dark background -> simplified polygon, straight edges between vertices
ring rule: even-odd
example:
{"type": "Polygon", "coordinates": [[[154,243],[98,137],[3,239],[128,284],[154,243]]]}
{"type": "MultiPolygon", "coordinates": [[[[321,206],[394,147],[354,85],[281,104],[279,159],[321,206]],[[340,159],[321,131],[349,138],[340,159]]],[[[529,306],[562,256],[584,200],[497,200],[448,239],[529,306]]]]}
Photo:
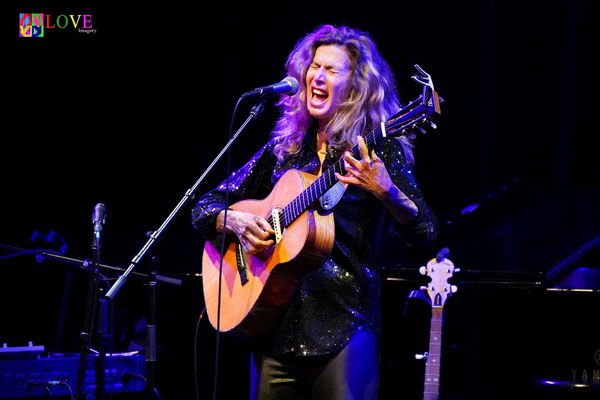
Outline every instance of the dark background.
{"type": "MultiPolygon", "coordinates": [[[[146,241],[145,232],[157,229],[226,143],[232,110],[240,93],[283,79],[285,60],[297,40],[324,22],[368,31],[393,69],[404,103],[419,95],[419,87],[410,78],[417,63],[433,76],[437,92],[446,100],[437,129],[417,139],[415,173],[428,203],[438,216],[441,229],[438,241],[431,248],[402,261],[402,267],[413,268],[423,264],[443,246],[451,248],[450,258],[464,270],[538,273],[543,278],[565,259],[600,235],[600,164],[597,159],[596,97],[591,89],[598,86],[591,51],[595,49],[593,1],[484,1],[456,2],[276,2],[159,2],[125,1],[113,6],[78,2],[49,6],[42,2],[3,3],[0,41],[3,55],[0,179],[0,244],[25,248],[58,250],[58,244],[32,238],[33,232],[60,234],[68,245],[66,255],[79,259],[91,258],[92,212],[95,204],[102,201],[108,209],[101,256],[104,263],[126,267],[146,241]],[[24,12],[52,14],[91,14],[95,34],[78,33],[71,28],[47,30],[44,38],[18,38],[18,14],[24,12]],[[467,205],[479,205],[472,213],[460,213],[467,205]]],[[[448,306],[446,388],[448,398],[494,398],[502,393],[526,393],[534,377],[550,376],[569,381],[572,369],[600,369],[590,359],[599,343],[580,334],[599,331],[593,311],[598,294],[550,293],[527,286],[471,284],[448,306]],[[576,361],[564,356],[575,342],[583,346],[576,361]],[[561,351],[550,354],[548,342],[561,351]]],[[[32,255],[12,257],[7,249],[0,251],[1,300],[0,339],[13,347],[33,341],[53,351],[78,352],[89,273],[53,259],[38,264],[32,255]]],[[[195,324],[203,305],[201,283],[187,274],[199,273],[202,243],[190,224],[190,202],[170,224],[158,246],[161,274],[184,278],[184,287],[159,286],[157,299],[159,335],[158,387],[164,398],[193,398],[193,345],[195,324]]],[[[411,352],[426,350],[429,310],[415,305],[402,315],[407,292],[419,286],[419,282],[384,284],[384,352],[382,376],[382,398],[418,398],[422,385],[422,364],[411,360],[411,352]]],[[[146,315],[142,282],[130,279],[115,299],[117,345],[126,347],[130,338],[143,345],[143,337],[135,337],[130,325],[146,315]]],[[[247,348],[243,342],[222,335],[221,396],[246,396],[247,348]]],[[[232,150],[232,168],[238,167],[266,142],[278,114],[270,102],[264,114],[246,130],[232,150]]],[[[202,396],[211,396],[215,335],[205,320],[200,324],[199,363],[202,396]]],[[[598,250],[591,247],[567,267],[598,268],[598,250]]],[[[199,189],[199,195],[225,178],[225,163],[221,162],[199,189]]],[[[392,247],[383,245],[387,269],[393,277],[402,273],[392,247]]],[[[240,105],[236,126],[247,116],[250,104],[240,105]]]]}

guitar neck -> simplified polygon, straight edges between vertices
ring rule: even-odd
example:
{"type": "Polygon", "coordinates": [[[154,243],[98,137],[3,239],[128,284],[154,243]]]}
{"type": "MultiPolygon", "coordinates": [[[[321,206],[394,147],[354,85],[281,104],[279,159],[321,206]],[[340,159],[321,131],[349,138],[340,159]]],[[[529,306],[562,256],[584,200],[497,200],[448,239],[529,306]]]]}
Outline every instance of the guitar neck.
{"type": "MultiPolygon", "coordinates": [[[[423,122],[433,114],[439,114],[439,102],[437,97],[437,93],[433,92],[432,94],[427,96],[421,95],[395,114],[387,121],[378,126],[369,133],[363,136],[368,149],[371,150],[388,135],[396,136],[405,134],[410,130],[423,122]]],[[[345,172],[343,156],[325,171],[308,187],[286,206],[282,209],[282,224],[286,227],[292,223],[318,199],[326,192],[338,182],[335,176],[336,172],[342,175],[346,173],[345,172]]],[[[349,151],[355,159],[360,159],[360,152],[357,144],[349,151]]]]}
{"type": "Polygon", "coordinates": [[[424,400],[439,400],[440,371],[441,359],[442,338],[443,308],[439,307],[433,307],[432,310],[431,326],[430,331],[429,350],[425,370],[424,395],[424,400]]]}

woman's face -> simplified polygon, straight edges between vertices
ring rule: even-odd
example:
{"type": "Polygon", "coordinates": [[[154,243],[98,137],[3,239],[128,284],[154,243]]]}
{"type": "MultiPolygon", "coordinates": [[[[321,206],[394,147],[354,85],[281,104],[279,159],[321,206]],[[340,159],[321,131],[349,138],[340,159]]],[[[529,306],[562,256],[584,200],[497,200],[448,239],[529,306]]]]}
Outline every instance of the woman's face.
{"type": "Polygon", "coordinates": [[[337,109],[338,105],[346,99],[349,93],[348,84],[351,74],[351,64],[346,50],[342,47],[334,45],[321,45],[316,51],[313,60],[308,69],[306,75],[307,99],[307,107],[311,116],[319,120],[321,126],[329,120],[337,109]]]}

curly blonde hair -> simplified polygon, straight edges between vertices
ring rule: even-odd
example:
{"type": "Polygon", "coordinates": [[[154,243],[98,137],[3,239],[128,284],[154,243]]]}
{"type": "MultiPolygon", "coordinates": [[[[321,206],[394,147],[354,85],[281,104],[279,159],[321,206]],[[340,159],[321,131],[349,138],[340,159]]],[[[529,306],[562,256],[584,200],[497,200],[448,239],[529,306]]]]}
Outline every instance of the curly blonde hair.
{"type": "MultiPolygon", "coordinates": [[[[323,25],[297,42],[286,62],[287,74],[297,79],[301,87],[295,96],[283,96],[276,105],[281,109],[281,114],[272,133],[277,140],[274,152],[280,160],[287,154],[294,154],[299,151],[303,139],[314,120],[309,114],[306,103],[307,95],[306,74],[318,47],[324,45],[335,45],[344,48],[348,53],[351,65],[350,90],[348,98],[341,103],[333,116],[325,127],[331,145],[347,147],[356,144],[357,136],[366,134],[399,110],[401,107],[393,73],[368,34],[345,26],[337,27],[330,25],[323,25]]],[[[408,160],[412,162],[412,145],[409,137],[400,137],[408,160]]]]}

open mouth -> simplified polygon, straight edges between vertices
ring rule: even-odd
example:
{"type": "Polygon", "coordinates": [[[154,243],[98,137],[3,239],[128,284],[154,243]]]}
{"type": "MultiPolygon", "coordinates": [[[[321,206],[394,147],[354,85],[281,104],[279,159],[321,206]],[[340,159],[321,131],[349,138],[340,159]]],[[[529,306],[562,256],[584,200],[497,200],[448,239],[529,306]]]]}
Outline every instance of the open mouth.
{"type": "Polygon", "coordinates": [[[328,93],[325,91],[320,89],[314,88],[312,88],[312,95],[313,99],[316,103],[320,103],[325,102],[325,101],[328,97],[328,93]]]}

